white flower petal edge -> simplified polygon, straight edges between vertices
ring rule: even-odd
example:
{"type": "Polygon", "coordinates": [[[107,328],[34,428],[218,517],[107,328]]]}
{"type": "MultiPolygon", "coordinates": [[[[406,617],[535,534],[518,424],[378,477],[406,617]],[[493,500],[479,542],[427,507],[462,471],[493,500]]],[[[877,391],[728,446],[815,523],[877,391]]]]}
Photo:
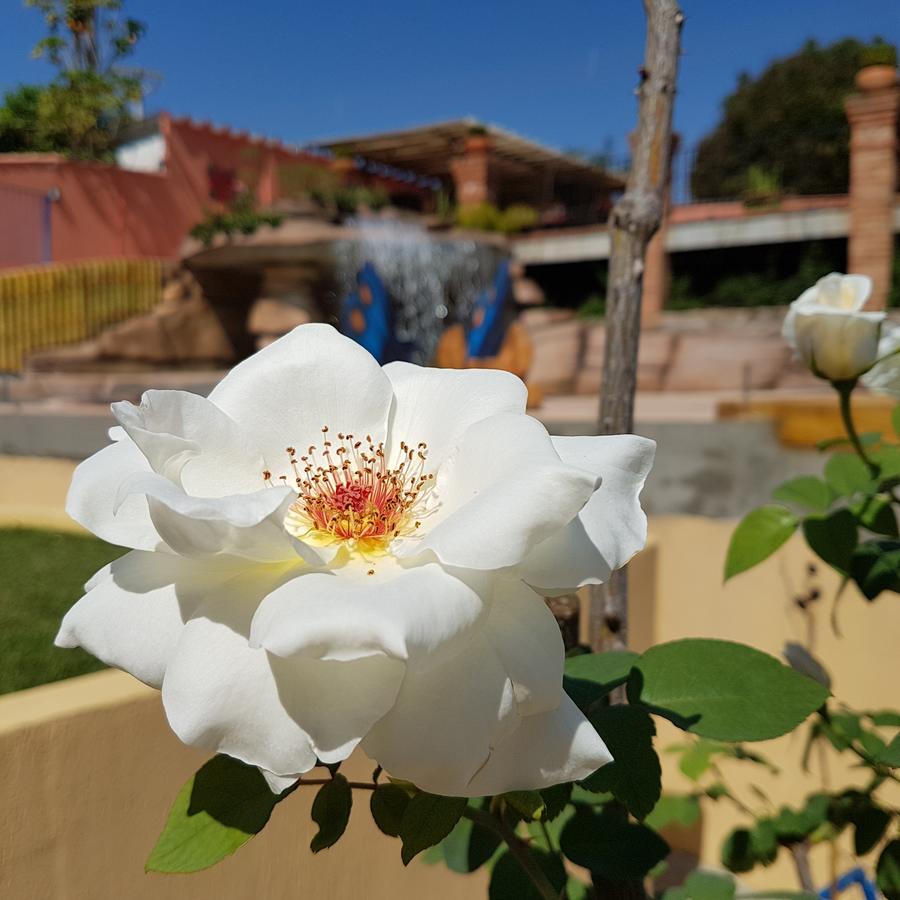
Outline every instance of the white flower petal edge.
{"type": "Polygon", "coordinates": [[[561,460],[543,424],[527,415],[501,414],[479,421],[466,430],[457,453],[440,468],[435,489],[441,504],[420,537],[400,543],[395,551],[400,558],[412,559],[429,551],[447,565],[484,570],[502,569],[520,562],[530,550],[570,522],[590,498],[598,483],[596,475],[561,460]]]}
{"type": "Polygon", "coordinates": [[[304,773],[321,761],[331,764],[345,759],[376,720],[387,712],[395,698],[404,672],[402,663],[379,656],[344,662],[314,660],[302,657],[280,658],[249,646],[247,637],[253,605],[247,603],[247,592],[257,589],[258,579],[239,578],[184,627],[162,684],[163,704],[171,727],[185,743],[229,755],[287,778],[304,773]]]}
{"type": "Polygon", "coordinates": [[[583,585],[605,583],[612,571],[626,564],[633,555],[645,546],[647,535],[647,518],[640,504],[640,495],[655,458],[656,443],[652,440],[634,435],[613,435],[600,437],[554,437],[553,442],[561,458],[600,477],[600,486],[577,516],[563,530],[544,541],[515,569],[517,575],[547,596],[559,596],[583,585]]]}
{"type": "Polygon", "coordinates": [[[394,402],[391,413],[389,455],[396,450],[395,442],[399,439],[428,443],[430,464],[435,468],[457,449],[467,429],[481,420],[504,413],[525,413],[527,394],[524,382],[510,373],[498,370],[457,370],[425,368],[401,362],[384,365],[384,371],[392,383],[394,402]]]}
{"type": "Polygon", "coordinates": [[[348,660],[384,654],[422,668],[434,665],[456,650],[456,644],[469,638],[488,612],[489,586],[483,574],[466,572],[448,572],[434,562],[407,569],[379,562],[374,577],[367,576],[365,568],[357,567],[355,574],[314,572],[292,579],[271,593],[262,603],[253,620],[249,642],[280,656],[301,655],[319,659],[348,660]]]}
{"type": "Polygon", "coordinates": [[[362,748],[388,770],[428,791],[451,796],[468,796],[541,787],[585,777],[612,759],[603,741],[562,690],[563,649],[559,629],[542,600],[528,588],[511,581],[500,588],[483,632],[474,636],[457,656],[424,672],[407,672],[395,704],[363,740],[362,748]]]}
{"type": "Polygon", "coordinates": [[[870,390],[900,399],[900,327],[894,327],[881,339],[878,349],[878,361],[871,370],[862,376],[862,381],[870,390]]]}
{"type": "Polygon", "coordinates": [[[394,394],[388,377],[370,354],[357,344],[326,325],[310,324],[298,327],[232,369],[209,395],[209,400],[238,423],[253,438],[270,468],[282,469],[287,460],[285,449],[291,446],[301,448],[321,442],[321,428],[352,430],[359,435],[370,434],[376,442],[384,438],[394,394]]]}

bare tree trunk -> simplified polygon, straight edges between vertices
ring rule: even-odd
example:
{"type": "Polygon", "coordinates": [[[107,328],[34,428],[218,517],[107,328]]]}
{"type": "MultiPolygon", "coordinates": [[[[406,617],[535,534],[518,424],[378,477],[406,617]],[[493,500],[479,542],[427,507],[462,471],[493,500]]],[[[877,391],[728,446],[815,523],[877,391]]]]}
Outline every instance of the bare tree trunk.
{"type": "MultiPolygon", "coordinates": [[[[676,0],[644,0],[647,28],[644,65],[641,70],[638,125],[634,134],[632,161],[624,195],[615,206],[610,217],[611,245],[605,321],[606,331],[599,430],[601,434],[626,433],[632,431],[641,312],[642,279],[647,245],[661,223],[672,143],[672,118],[683,15],[676,0]]],[[[591,613],[591,641],[593,650],[621,649],[627,646],[627,572],[624,568],[613,573],[607,584],[592,592],[591,613]]]]}

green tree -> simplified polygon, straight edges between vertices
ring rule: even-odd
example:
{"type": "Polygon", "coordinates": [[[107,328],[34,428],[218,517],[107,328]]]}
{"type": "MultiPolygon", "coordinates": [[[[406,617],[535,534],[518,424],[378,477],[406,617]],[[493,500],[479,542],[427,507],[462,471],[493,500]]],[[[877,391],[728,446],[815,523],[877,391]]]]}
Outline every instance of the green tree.
{"type": "Polygon", "coordinates": [[[849,167],[849,129],[844,110],[844,99],[853,90],[856,72],[871,59],[872,49],[890,49],[880,39],[868,45],[854,39],[844,39],[824,48],[809,40],[798,53],[771,63],[758,77],[742,74],[734,91],[725,99],[722,121],[700,143],[691,174],[691,186],[694,196],[703,200],[740,197],[748,188],[748,172],[753,166],[776,177],[785,192],[793,194],[822,194],[847,192],[849,167]]]}
{"type": "Polygon", "coordinates": [[[47,58],[58,70],[56,77],[46,86],[24,85],[6,94],[0,112],[0,152],[53,151],[79,158],[111,160],[117,135],[130,118],[130,106],[142,97],[143,72],[122,67],[122,61],[131,54],[144,29],[142,22],[121,16],[122,0],[26,0],[26,5],[37,8],[44,16],[48,34],[33,47],[32,56],[47,58]]]}

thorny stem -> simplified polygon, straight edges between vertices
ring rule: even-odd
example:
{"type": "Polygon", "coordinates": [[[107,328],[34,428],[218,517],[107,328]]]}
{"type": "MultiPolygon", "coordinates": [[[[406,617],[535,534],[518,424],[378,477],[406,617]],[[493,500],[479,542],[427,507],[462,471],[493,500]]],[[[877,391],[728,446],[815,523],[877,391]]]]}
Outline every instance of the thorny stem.
{"type": "Polygon", "coordinates": [[[851,407],[851,395],[857,381],[836,382],[833,384],[839,395],[841,417],[848,438],[856,453],[867,467],[873,479],[878,479],[880,472],[880,468],[867,454],[861,442],[853,421],[851,407]]]}

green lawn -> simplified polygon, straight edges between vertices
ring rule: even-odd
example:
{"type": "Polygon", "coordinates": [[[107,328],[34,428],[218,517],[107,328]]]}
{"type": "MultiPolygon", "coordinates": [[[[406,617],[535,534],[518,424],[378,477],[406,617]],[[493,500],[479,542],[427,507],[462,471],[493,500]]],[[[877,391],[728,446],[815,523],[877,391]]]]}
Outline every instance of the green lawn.
{"type": "Polygon", "coordinates": [[[103,665],[80,649],[61,649],[54,646],[53,641],[62,617],[71,605],[82,596],[84,583],[94,572],[126,551],[92,537],[30,529],[0,529],[0,694],[22,689],[102,669],[103,665]]]}

